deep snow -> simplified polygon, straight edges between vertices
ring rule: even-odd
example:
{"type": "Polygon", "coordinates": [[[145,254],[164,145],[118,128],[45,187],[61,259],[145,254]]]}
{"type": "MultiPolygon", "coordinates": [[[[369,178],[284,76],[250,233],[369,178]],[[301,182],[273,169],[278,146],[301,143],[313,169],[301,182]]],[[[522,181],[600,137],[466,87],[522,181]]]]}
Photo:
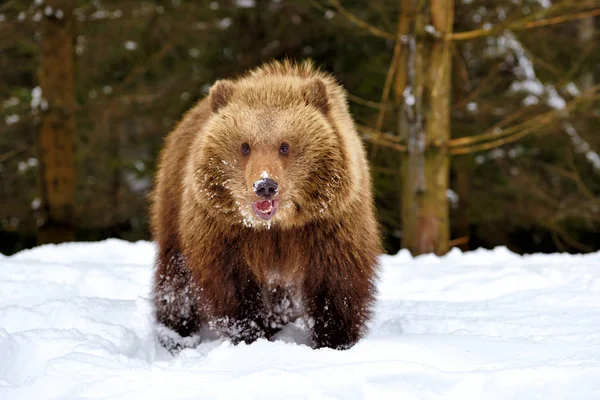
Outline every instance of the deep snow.
{"type": "Polygon", "coordinates": [[[9,257],[0,255],[0,400],[59,399],[236,399],[267,398],[300,399],[600,399],[600,253],[582,256],[568,255],[546,255],[518,256],[503,248],[462,254],[455,250],[445,257],[424,256],[413,259],[404,251],[395,256],[383,256],[377,308],[369,335],[348,351],[317,350],[295,343],[259,341],[251,345],[232,346],[228,342],[211,341],[172,357],[156,344],[149,296],[154,246],[146,242],[130,243],[110,239],[104,242],[40,247],[9,257]]]}

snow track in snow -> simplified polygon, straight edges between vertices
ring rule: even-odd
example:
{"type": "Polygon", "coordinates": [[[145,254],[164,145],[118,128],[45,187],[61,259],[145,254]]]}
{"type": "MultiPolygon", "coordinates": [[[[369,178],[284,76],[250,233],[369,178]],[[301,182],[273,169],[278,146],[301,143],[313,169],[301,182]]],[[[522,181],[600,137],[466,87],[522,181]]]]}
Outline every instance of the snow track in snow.
{"type": "Polygon", "coordinates": [[[261,340],[251,345],[234,346],[224,341],[210,341],[172,357],[156,343],[149,293],[155,247],[150,243],[111,240],[95,243],[79,243],[39,247],[10,257],[0,256],[0,400],[57,399],[250,399],[254,398],[319,399],[600,399],[600,253],[585,255],[546,255],[518,256],[503,248],[464,253],[455,250],[445,257],[425,256],[412,259],[406,252],[381,258],[382,268],[377,306],[369,335],[349,351],[316,350],[290,342],[293,332],[276,342],[261,340]]]}

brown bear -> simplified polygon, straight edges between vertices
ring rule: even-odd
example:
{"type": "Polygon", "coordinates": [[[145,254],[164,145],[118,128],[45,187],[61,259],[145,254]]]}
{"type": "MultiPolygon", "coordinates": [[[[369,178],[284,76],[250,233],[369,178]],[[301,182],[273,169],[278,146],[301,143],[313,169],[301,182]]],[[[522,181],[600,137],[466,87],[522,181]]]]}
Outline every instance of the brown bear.
{"type": "Polygon", "coordinates": [[[235,343],[271,337],[287,323],[300,316],[307,320],[314,347],[349,348],[364,334],[374,300],[375,281],[381,245],[374,210],[370,176],[364,149],[348,110],[345,92],[332,76],[314,68],[310,61],[299,64],[285,61],[268,63],[235,80],[217,80],[207,97],[190,110],[167,138],[160,159],[152,205],[152,228],[158,251],[154,281],[154,301],[157,322],[185,337],[196,334],[205,325],[235,343]]]}

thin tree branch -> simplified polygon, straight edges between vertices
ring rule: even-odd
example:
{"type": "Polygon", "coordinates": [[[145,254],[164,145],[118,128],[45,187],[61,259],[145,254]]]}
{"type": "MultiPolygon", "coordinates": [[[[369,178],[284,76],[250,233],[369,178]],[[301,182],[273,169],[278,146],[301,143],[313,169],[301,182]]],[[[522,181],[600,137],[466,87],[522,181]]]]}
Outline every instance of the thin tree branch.
{"type": "Polygon", "coordinates": [[[372,25],[357,17],[341,5],[338,0],[329,0],[329,3],[343,16],[351,22],[356,25],[366,30],[373,35],[379,37],[392,40],[396,40],[395,35],[384,31],[372,25]]]}
{"type": "MultiPolygon", "coordinates": [[[[443,52],[442,59],[445,60],[440,66],[436,76],[436,83],[434,88],[432,92],[432,97],[436,98],[441,87],[443,80],[444,74],[450,69],[451,65],[451,57],[448,57],[448,53],[450,52],[451,48],[451,42],[447,41],[444,41],[443,46],[443,52]]],[[[435,26],[435,17],[433,22],[435,29],[439,31],[443,30],[444,35],[452,32],[452,23],[454,20],[454,1],[447,1],[447,10],[445,10],[446,16],[445,26],[441,30],[442,26],[435,26]]],[[[431,11],[433,16],[435,8],[432,7],[431,11]]]]}
{"type": "MultiPolygon", "coordinates": [[[[386,106],[388,99],[391,86],[392,79],[397,66],[398,59],[395,45],[394,49],[394,53],[393,57],[386,74],[386,79],[384,84],[384,88],[382,93],[381,100],[382,107],[379,108],[378,116],[377,117],[375,126],[378,131],[382,129],[384,119],[386,110],[386,106]]],[[[399,42],[395,43],[398,44],[399,42]]]]}
{"type": "Polygon", "coordinates": [[[551,235],[553,242],[557,249],[561,252],[567,252],[567,250],[560,240],[556,231],[552,230],[551,231],[551,235]]]}
{"type": "Polygon", "coordinates": [[[356,125],[358,129],[371,135],[377,136],[386,141],[398,144],[402,144],[402,139],[399,137],[395,135],[379,131],[377,131],[369,127],[360,124],[356,124],[356,125]]]}
{"type": "Polygon", "coordinates": [[[468,96],[463,99],[454,105],[453,108],[457,109],[461,109],[463,107],[473,99],[480,96],[489,83],[496,77],[500,68],[500,64],[496,64],[483,79],[480,83],[475,90],[471,91],[468,96]]]}
{"type": "Polygon", "coordinates": [[[572,150],[569,154],[569,157],[567,157],[567,160],[572,169],[573,173],[573,179],[577,185],[579,189],[587,198],[591,200],[595,203],[600,203],[600,198],[594,195],[584,182],[575,163],[572,150]]]}
{"type": "Polygon", "coordinates": [[[448,243],[448,247],[450,248],[459,246],[465,244],[469,243],[470,239],[470,236],[464,236],[462,237],[456,238],[452,240],[448,243]]]}
{"type": "Polygon", "coordinates": [[[460,77],[464,82],[467,87],[471,88],[468,70],[465,59],[463,58],[461,53],[459,52],[455,42],[452,42],[452,52],[455,57],[458,68],[454,69],[458,71],[460,77]]]}
{"type": "Polygon", "coordinates": [[[570,236],[562,229],[556,226],[552,225],[547,225],[547,227],[557,234],[560,238],[570,246],[578,250],[583,252],[588,253],[595,251],[596,250],[583,244],[574,239],[570,236]]]}
{"type": "MultiPolygon", "coordinates": [[[[488,29],[482,28],[476,30],[463,32],[454,33],[446,36],[446,40],[467,40],[486,36],[493,35],[504,30],[511,30],[515,31],[531,29],[546,26],[558,24],[569,21],[583,19],[600,15],[600,9],[594,9],[589,11],[567,15],[563,15],[555,17],[538,20],[531,20],[537,18],[536,14],[521,19],[513,22],[494,26],[488,29]]],[[[551,11],[555,11],[568,5],[566,2],[560,3],[541,12],[538,14],[547,14],[551,11]]]]}
{"type": "Polygon", "coordinates": [[[0,156],[0,163],[3,162],[7,161],[12,158],[21,153],[25,151],[25,149],[13,149],[15,150],[11,150],[1,155],[0,156]]]}
{"type": "Polygon", "coordinates": [[[347,96],[348,100],[349,100],[354,103],[368,107],[376,109],[379,109],[384,106],[382,103],[377,102],[361,98],[361,97],[348,93],[347,96]]]}
{"type": "MultiPolygon", "coordinates": [[[[582,180],[577,170],[570,171],[562,168],[556,165],[537,160],[530,161],[534,164],[552,171],[552,173],[557,174],[573,182],[578,188],[580,193],[588,200],[594,203],[600,204],[600,198],[594,195],[591,191],[585,184],[582,180]]],[[[569,160],[572,168],[576,168],[571,157],[569,160]]]]}
{"type": "Polygon", "coordinates": [[[406,151],[406,146],[398,142],[398,138],[395,136],[386,134],[382,132],[377,131],[365,126],[357,124],[356,126],[358,131],[362,133],[362,136],[365,141],[402,152],[406,151]]]}
{"type": "Polygon", "coordinates": [[[496,140],[476,145],[452,148],[450,150],[450,155],[462,155],[477,152],[488,150],[508,144],[514,142],[523,138],[534,132],[536,132],[539,127],[533,127],[528,129],[525,129],[510,136],[507,136],[501,139],[496,140]]]}
{"type": "Polygon", "coordinates": [[[558,24],[569,21],[584,19],[600,15],[600,8],[584,12],[572,14],[571,15],[559,16],[542,20],[530,22],[524,25],[522,29],[528,29],[558,24]]]}
{"type": "Polygon", "coordinates": [[[392,60],[388,69],[385,82],[381,100],[382,107],[380,108],[376,123],[376,130],[379,131],[382,129],[386,108],[385,105],[387,104],[393,78],[398,65],[401,52],[401,39],[402,35],[400,22],[398,28],[396,40],[394,47],[392,60]]]}
{"type": "Polygon", "coordinates": [[[367,142],[378,145],[384,147],[392,149],[399,152],[405,152],[406,150],[406,146],[395,143],[392,143],[384,140],[378,137],[374,136],[367,135],[363,135],[362,138],[367,142]]]}
{"type": "MultiPolygon", "coordinates": [[[[466,154],[463,150],[459,150],[460,147],[466,147],[473,146],[477,143],[492,140],[496,143],[501,143],[502,140],[507,139],[507,143],[514,141],[508,138],[512,135],[519,135],[519,130],[529,131],[532,124],[532,128],[538,128],[542,125],[546,125],[563,115],[568,111],[576,107],[578,104],[595,97],[594,94],[600,89],[600,85],[598,85],[570,102],[562,109],[554,110],[541,114],[522,123],[506,129],[498,131],[495,127],[482,134],[472,136],[453,139],[448,142],[448,145],[456,151],[454,154],[466,154]]],[[[483,148],[487,149],[487,145],[483,148]]]]}

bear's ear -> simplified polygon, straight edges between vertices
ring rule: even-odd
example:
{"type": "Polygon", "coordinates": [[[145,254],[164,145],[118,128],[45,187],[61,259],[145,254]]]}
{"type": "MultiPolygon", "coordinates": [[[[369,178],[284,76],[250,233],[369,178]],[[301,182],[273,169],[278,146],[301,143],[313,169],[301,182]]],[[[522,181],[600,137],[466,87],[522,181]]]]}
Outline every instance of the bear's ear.
{"type": "Polygon", "coordinates": [[[320,110],[323,114],[327,114],[329,110],[329,104],[328,100],[327,91],[325,84],[320,78],[315,78],[303,85],[303,95],[307,105],[311,105],[320,110]]]}
{"type": "Polygon", "coordinates": [[[210,99],[210,103],[212,111],[216,112],[223,107],[228,103],[234,90],[234,84],[227,80],[218,80],[211,88],[209,93],[210,99]]]}

